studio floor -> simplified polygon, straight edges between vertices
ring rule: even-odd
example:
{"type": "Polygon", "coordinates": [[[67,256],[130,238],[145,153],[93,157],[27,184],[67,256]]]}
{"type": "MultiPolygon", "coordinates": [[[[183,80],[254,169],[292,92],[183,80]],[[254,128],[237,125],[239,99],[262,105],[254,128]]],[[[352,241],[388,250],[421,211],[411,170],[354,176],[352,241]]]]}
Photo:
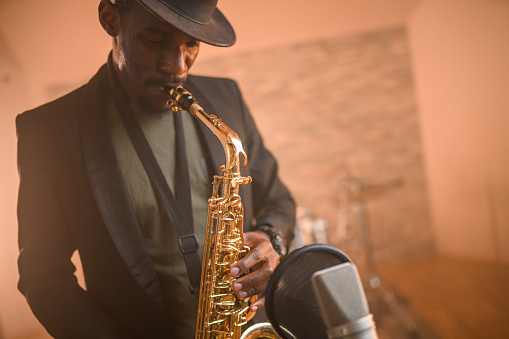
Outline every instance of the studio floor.
{"type": "MultiPolygon", "coordinates": [[[[509,338],[509,264],[447,257],[433,257],[396,262],[377,266],[377,274],[387,292],[385,296],[388,302],[382,302],[383,298],[375,298],[374,308],[377,309],[377,303],[391,305],[395,312],[391,312],[391,307],[386,307],[386,317],[380,317],[379,332],[380,339],[407,338],[421,338],[425,339],[440,338],[460,338],[464,339],[485,338],[509,338]]],[[[368,294],[374,294],[367,289],[368,294]]]]}
{"type": "MultiPolygon", "coordinates": [[[[376,266],[376,271],[381,283],[377,288],[365,288],[377,324],[379,339],[446,339],[509,338],[509,264],[445,257],[433,257],[400,261],[376,266]]],[[[50,338],[43,329],[35,329],[26,335],[9,337],[5,339],[45,339],[50,338]]]]}

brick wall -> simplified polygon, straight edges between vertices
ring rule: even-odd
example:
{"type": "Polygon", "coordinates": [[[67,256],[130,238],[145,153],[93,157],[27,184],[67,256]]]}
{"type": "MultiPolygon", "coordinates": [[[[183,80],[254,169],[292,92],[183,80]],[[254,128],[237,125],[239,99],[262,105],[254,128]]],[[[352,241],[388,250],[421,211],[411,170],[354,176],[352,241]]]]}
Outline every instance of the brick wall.
{"type": "Polygon", "coordinates": [[[232,77],[238,81],[268,147],[279,160],[281,176],[292,192],[298,204],[309,209],[316,218],[323,219],[328,223],[327,236],[329,244],[339,247],[356,259],[364,253],[366,231],[361,227],[359,210],[366,209],[375,258],[381,260],[429,254],[435,250],[431,229],[417,109],[413,89],[411,57],[404,27],[385,30],[252,52],[221,59],[201,60],[195,68],[202,74],[232,77]],[[344,195],[346,186],[355,189],[360,182],[362,196],[344,195]]]}

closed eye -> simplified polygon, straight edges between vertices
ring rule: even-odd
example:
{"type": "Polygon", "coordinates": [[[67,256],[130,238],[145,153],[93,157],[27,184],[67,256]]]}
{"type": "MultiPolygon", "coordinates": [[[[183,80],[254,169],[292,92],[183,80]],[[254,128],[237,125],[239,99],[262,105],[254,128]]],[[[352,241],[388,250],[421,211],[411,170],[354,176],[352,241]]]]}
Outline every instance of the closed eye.
{"type": "Polygon", "coordinates": [[[186,47],[191,48],[198,47],[200,45],[200,41],[196,40],[192,40],[186,43],[186,47]]]}
{"type": "Polygon", "coordinates": [[[145,35],[144,39],[149,42],[156,43],[160,43],[164,41],[164,38],[162,36],[156,35],[145,35]]]}

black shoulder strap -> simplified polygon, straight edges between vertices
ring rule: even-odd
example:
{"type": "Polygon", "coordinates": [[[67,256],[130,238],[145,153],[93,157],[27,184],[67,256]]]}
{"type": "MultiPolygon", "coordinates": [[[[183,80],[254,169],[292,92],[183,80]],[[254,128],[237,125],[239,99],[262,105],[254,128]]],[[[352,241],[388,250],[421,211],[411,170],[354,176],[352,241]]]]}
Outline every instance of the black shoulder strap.
{"type": "MultiPolygon", "coordinates": [[[[199,248],[198,238],[193,232],[193,222],[189,176],[182,121],[181,112],[175,112],[175,124],[177,144],[177,185],[176,189],[177,195],[177,200],[168,184],[151,148],[119,84],[110,85],[110,90],[122,120],[133,145],[162,204],[178,236],[179,246],[183,255],[191,285],[189,290],[198,297],[200,287],[202,266],[197,252],[199,248]]],[[[115,76],[110,68],[110,79],[115,76]]]]}

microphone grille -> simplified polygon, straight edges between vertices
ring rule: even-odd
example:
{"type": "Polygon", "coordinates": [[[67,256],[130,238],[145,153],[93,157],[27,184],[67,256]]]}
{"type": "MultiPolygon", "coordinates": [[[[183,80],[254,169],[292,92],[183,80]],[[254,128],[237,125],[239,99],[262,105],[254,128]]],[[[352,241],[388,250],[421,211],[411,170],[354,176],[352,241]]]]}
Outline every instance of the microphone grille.
{"type": "Polygon", "coordinates": [[[312,277],[313,290],[317,299],[325,323],[328,328],[331,328],[345,324],[369,315],[369,308],[359,276],[357,269],[352,263],[344,263],[314,273],[312,277]]]}

